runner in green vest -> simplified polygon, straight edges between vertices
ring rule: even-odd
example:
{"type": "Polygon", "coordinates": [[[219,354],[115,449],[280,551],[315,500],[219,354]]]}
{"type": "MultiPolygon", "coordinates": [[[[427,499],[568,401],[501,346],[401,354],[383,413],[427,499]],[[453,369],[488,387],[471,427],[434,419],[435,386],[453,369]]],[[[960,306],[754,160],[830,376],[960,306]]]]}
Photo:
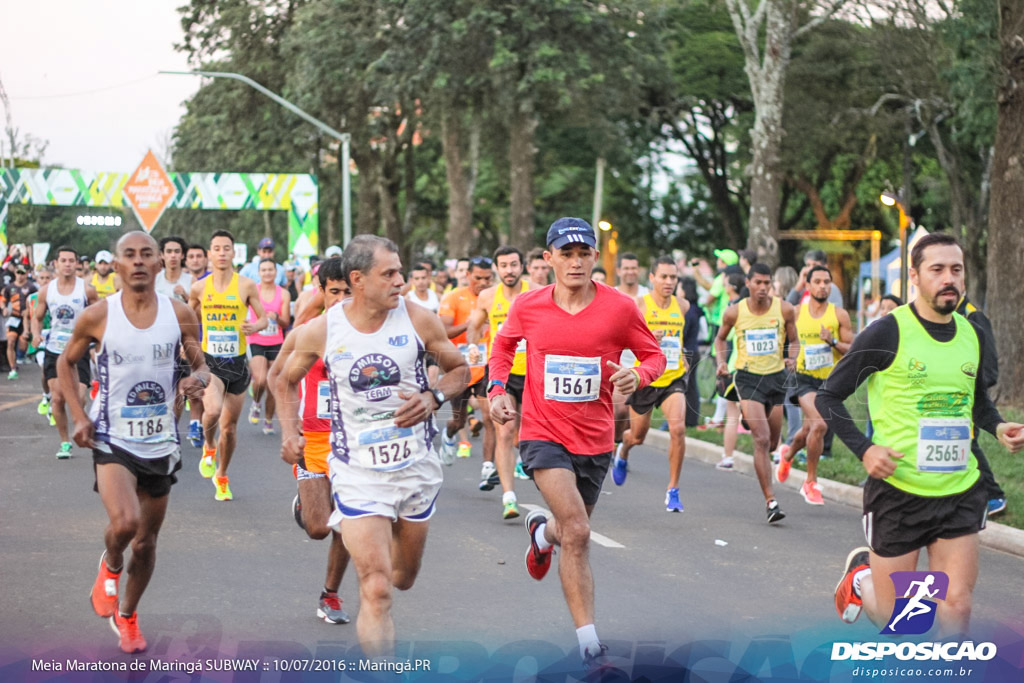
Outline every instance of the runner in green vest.
{"type": "Polygon", "coordinates": [[[856,339],[817,396],[816,407],[842,441],[861,459],[869,477],[865,486],[863,524],[868,545],[851,551],[835,596],[836,609],[843,621],[854,622],[863,607],[875,624],[882,628],[892,619],[896,596],[890,573],[916,570],[920,549],[928,549],[928,570],[948,575],[948,592],[937,608],[940,636],[967,632],[978,569],[978,533],[986,524],[987,497],[970,444],[976,426],[994,434],[1011,453],[1024,448],[1024,425],[1005,422],[989,398],[982,376],[988,360],[975,327],[955,311],[964,288],[963,252],[954,237],[936,232],[920,239],[911,252],[910,282],[918,288],[918,299],[870,325],[856,339]],[[868,404],[875,432],[870,440],[862,434],[842,403],[866,377],[868,404]]]}

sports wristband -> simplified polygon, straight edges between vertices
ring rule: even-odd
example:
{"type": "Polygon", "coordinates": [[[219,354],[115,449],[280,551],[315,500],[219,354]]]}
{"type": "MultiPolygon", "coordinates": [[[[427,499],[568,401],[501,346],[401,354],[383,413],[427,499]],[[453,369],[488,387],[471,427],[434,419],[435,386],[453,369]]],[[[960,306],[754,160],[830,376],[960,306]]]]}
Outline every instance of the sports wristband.
{"type": "Polygon", "coordinates": [[[640,375],[638,371],[634,368],[630,368],[630,370],[634,375],[636,379],[637,383],[637,388],[641,388],[640,387],[642,383],[640,375]]]}
{"type": "Polygon", "coordinates": [[[496,386],[500,388],[504,391],[506,388],[506,383],[502,381],[498,380],[491,380],[488,386],[487,391],[488,395],[496,386]]]}

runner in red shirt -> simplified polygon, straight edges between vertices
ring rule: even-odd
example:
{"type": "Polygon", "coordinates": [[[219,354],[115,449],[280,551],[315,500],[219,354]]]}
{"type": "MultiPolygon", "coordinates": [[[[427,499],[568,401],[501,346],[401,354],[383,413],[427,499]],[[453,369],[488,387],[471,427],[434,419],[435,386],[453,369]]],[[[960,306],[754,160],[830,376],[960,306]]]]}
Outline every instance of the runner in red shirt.
{"type": "Polygon", "coordinates": [[[611,398],[613,386],[626,395],[658,378],[665,369],[666,359],[633,300],[610,287],[592,282],[591,273],[598,256],[596,237],[591,225],[579,218],[560,218],[549,227],[545,257],[555,273],[555,284],[519,294],[493,344],[489,367],[491,415],[500,425],[515,418],[515,402],[504,391],[518,341],[526,339],[527,369],[523,399],[520,447],[524,470],[533,478],[551,512],[533,511],[525,519],[531,542],[525,558],[529,574],[539,581],[547,573],[555,544],[562,547],[560,577],[568,606],[576,627],[585,669],[601,666],[605,647],[598,639],[594,623],[594,591],[589,559],[590,518],[612,457],[614,430],[611,398]],[[619,354],[628,347],[641,362],[636,368],[618,366],[619,354]]]}

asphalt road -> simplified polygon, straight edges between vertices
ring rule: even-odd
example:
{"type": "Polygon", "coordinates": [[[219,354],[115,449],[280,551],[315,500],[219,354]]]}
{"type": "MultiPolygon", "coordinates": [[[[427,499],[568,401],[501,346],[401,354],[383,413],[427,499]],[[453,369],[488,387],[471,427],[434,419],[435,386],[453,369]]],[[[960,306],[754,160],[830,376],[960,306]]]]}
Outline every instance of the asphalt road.
{"type": "MultiPolygon", "coordinates": [[[[849,627],[838,622],[831,597],[848,550],[862,542],[858,509],[834,503],[812,508],[788,488],[778,492],[787,519],[769,527],[755,479],[693,460],[684,465],[682,491],[685,513],[672,515],[664,510],[665,454],[645,447],[634,451],[627,485],[616,488],[609,477],[594,515],[591,558],[596,584],[598,633],[625,662],[662,661],[672,652],[678,664],[703,648],[725,648],[724,658],[738,662],[766,640],[784,644],[798,671],[810,651],[831,639],[878,640],[877,631],[864,619],[849,627]]],[[[238,451],[230,469],[234,502],[215,502],[213,485],[198,474],[198,449],[183,445],[183,462],[159,543],[156,573],[139,607],[140,625],[151,646],[145,656],[173,662],[215,657],[339,657],[355,645],[355,625],[327,625],[314,617],[325,565],[327,542],[309,541],[292,519],[290,507],[296,484],[279,456],[279,438],[264,436],[242,416],[238,451]]],[[[101,551],[106,516],[93,489],[91,454],[78,448],[70,460],[56,461],[57,434],[35,410],[40,369],[24,365],[19,381],[0,380],[0,451],[5,470],[0,482],[0,680],[25,671],[29,659],[79,657],[123,662],[114,636],[86,602],[101,551]]],[[[400,656],[437,655],[434,663],[458,678],[472,678],[506,654],[520,663],[493,678],[525,676],[575,654],[575,634],[554,569],[542,583],[530,579],[523,564],[528,539],[521,520],[502,521],[499,491],[479,492],[480,444],[475,439],[473,456],[445,469],[446,480],[431,528],[421,574],[413,590],[396,595],[394,610],[400,656]]],[[[1024,559],[983,549],[974,610],[975,630],[1006,629],[1024,635],[1024,559]]],[[[359,612],[355,575],[344,578],[341,594],[350,613],[359,612]]],[[[516,481],[522,505],[543,505],[531,481],[516,481]]],[[[264,667],[263,678],[288,675],[264,667]]],[[[757,671],[762,661],[754,656],[746,670],[757,671]]]]}

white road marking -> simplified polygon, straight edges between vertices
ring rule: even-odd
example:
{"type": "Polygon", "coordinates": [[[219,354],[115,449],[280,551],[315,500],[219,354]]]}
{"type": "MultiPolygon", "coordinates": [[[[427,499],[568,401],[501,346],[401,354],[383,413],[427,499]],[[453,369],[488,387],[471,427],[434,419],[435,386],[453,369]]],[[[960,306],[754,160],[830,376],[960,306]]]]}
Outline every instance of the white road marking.
{"type": "MultiPolygon", "coordinates": [[[[610,538],[591,530],[590,536],[591,540],[605,547],[612,548],[625,548],[625,546],[610,538]]],[[[527,509],[528,511],[539,510],[547,510],[541,506],[531,504],[521,503],[520,507],[527,509]]]]}

